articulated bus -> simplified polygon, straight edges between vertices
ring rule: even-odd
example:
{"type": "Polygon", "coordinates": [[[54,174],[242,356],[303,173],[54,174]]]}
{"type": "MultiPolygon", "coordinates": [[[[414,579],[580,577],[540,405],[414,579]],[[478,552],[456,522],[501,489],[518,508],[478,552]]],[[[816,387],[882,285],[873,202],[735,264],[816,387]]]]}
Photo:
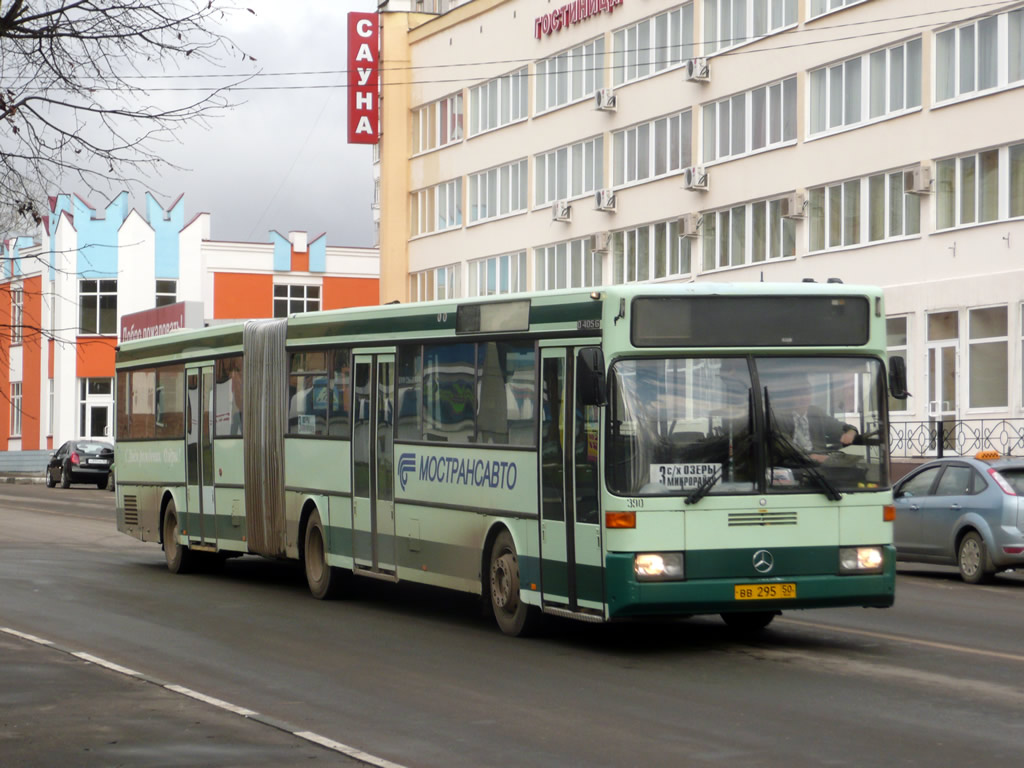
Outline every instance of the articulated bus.
{"type": "Polygon", "coordinates": [[[890,606],[895,578],[887,419],[887,398],[905,396],[905,368],[886,369],[885,317],[880,289],[833,284],[754,284],[615,287],[317,312],[169,334],[121,344],[117,352],[117,525],[120,532],[162,544],[169,569],[176,573],[243,554],[302,561],[312,595],[323,599],[345,591],[355,577],[416,582],[479,594],[507,635],[525,634],[547,613],[592,622],[719,613],[730,627],[759,630],[783,610],[836,606],[890,606]]]}

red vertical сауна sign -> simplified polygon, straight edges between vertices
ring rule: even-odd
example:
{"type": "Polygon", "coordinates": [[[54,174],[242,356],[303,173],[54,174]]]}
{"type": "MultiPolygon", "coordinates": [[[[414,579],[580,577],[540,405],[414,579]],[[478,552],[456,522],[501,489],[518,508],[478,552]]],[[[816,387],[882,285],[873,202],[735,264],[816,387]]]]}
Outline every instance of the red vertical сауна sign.
{"type": "Polygon", "coordinates": [[[347,63],[349,92],[348,107],[348,143],[374,144],[378,142],[379,110],[378,106],[379,94],[379,31],[378,14],[350,12],[348,16],[348,59],[347,63]]]}

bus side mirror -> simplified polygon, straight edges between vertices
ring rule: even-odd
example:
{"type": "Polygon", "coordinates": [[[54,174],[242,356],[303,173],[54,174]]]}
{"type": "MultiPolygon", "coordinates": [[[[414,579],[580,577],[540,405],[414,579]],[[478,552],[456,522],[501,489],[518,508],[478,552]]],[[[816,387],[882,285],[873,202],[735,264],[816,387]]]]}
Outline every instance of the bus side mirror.
{"type": "Polygon", "coordinates": [[[586,347],[580,349],[577,354],[576,379],[577,396],[579,403],[585,406],[602,406],[606,404],[605,385],[605,364],[603,352],[600,347],[586,347]]]}
{"type": "Polygon", "coordinates": [[[907,379],[906,364],[904,358],[900,357],[894,357],[889,360],[889,394],[895,399],[905,400],[910,394],[907,390],[907,379]]]}

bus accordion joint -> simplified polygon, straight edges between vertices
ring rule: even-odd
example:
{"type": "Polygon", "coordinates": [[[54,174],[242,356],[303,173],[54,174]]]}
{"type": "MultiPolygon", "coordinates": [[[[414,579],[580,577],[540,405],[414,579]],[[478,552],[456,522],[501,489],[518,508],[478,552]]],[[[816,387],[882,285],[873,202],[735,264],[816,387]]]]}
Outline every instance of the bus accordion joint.
{"type": "Polygon", "coordinates": [[[606,528],[632,529],[636,529],[636,515],[635,511],[606,511],[605,518],[605,522],[606,528]]]}
{"type": "Polygon", "coordinates": [[[883,522],[894,522],[896,515],[896,511],[894,505],[883,505],[883,522]]]}

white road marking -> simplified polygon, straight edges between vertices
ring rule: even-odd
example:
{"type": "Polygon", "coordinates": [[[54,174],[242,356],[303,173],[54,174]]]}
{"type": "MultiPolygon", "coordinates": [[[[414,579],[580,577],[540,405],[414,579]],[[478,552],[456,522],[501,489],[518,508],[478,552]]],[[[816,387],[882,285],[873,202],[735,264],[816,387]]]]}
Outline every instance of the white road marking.
{"type": "Polygon", "coordinates": [[[835,632],[932,648],[960,653],[1016,662],[1024,662],[1024,655],[975,648],[959,645],[887,633],[866,630],[862,630],[789,618],[779,618],[778,622],[835,632]]]}
{"type": "Polygon", "coordinates": [[[85,652],[75,651],[64,648],[51,641],[7,627],[0,627],[1,632],[66,653],[79,659],[118,673],[146,682],[157,685],[170,691],[218,708],[269,727],[284,731],[292,735],[353,759],[378,768],[406,768],[401,765],[359,750],[310,731],[299,731],[286,724],[271,721],[255,711],[193,690],[179,685],[163,682],[150,678],[139,672],[85,652]]]}

